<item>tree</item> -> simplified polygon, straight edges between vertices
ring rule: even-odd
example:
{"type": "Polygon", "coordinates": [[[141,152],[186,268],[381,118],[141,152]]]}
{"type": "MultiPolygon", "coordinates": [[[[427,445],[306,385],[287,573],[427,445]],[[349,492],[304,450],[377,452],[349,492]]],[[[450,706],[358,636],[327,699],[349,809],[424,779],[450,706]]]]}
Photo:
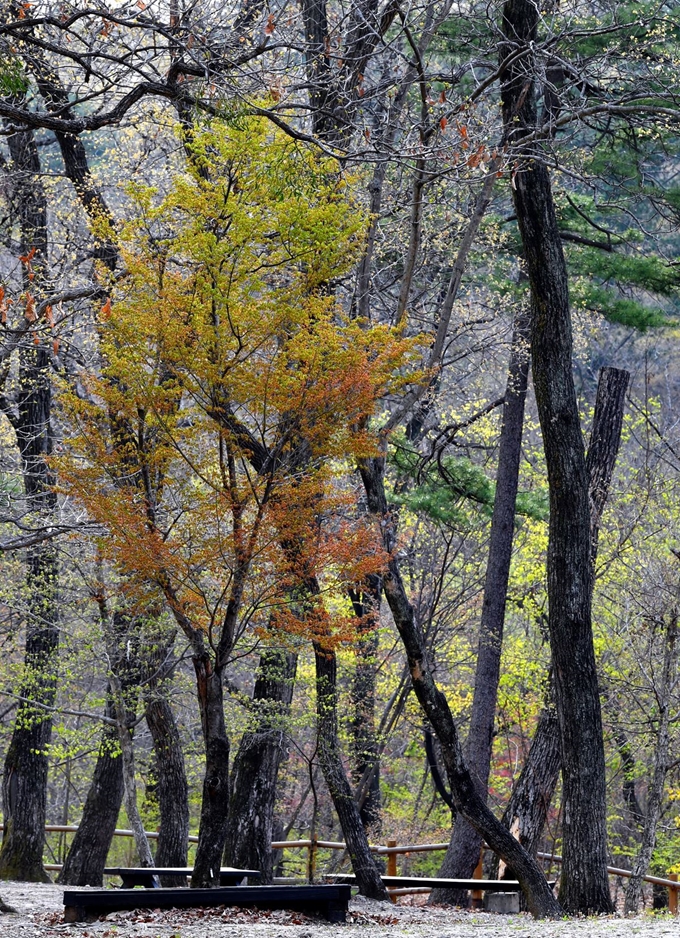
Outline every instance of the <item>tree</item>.
{"type": "MultiPolygon", "coordinates": [[[[48,462],[52,449],[52,392],[50,376],[50,341],[33,330],[39,316],[51,316],[51,308],[44,303],[49,281],[46,196],[40,177],[41,169],[37,145],[32,130],[22,129],[9,132],[8,141],[12,162],[13,199],[18,223],[21,263],[23,320],[3,348],[2,393],[0,407],[14,429],[21,460],[27,510],[35,528],[54,524],[57,506],[53,486],[54,478],[48,462]],[[17,347],[19,362],[15,388],[10,385],[11,359],[17,347]]],[[[51,539],[39,540],[27,550],[25,672],[12,742],[6,757],[3,774],[3,802],[5,825],[0,861],[0,877],[40,881],[48,880],[42,864],[49,746],[52,724],[50,709],[54,701],[56,689],[56,662],[59,640],[58,590],[59,570],[57,549],[51,539]]],[[[7,305],[3,289],[3,328],[7,334],[7,305]]]]}
{"type": "MultiPolygon", "coordinates": [[[[143,691],[146,721],[153,740],[160,820],[158,841],[154,859],[155,866],[162,868],[187,866],[188,841],[190,824],[186,770],[179,730],[168,697],[168,688],[175,663],[171,647],[167,643],[159,642],[151,659],[153,671],[149,676],[143,691]]],[[[184,885],[186,881],[184,877],[160,876],[162,886],[172,887],[184,885]]]]}
{"type": "Polygon", "coordinates": [[[380,328],[366,329],[345,319],[321,287],[330,276],[338,276],[354,250],[361,219],[353,216],[341,175],[280,135],[269,133],[261,120],[237,117],[232,127],[218,127],[194,136],[195,160],[167,198],[155,207],[151,191],[137,192],[140,220],[122,233],[129,281],[102,310],[101,347],[106,364],[101,375],[87,378],[95,397],[88,403],[71,398],[71,414],[82,426],[79,448],[90,463],[84,470],[72,458],[61,460],[64,478],[110,535],[104,549],[139,589],[151,588],[161,594],[192,646],[207,757],[201,827],[193,882],[212,882],[220,863],[228,823],[228,744],[222,702],[222,676],[239,634],[261,604],[304,586],[298,603],[302,627],[318,635],[325,654],[332,654],[335,639],[329,631],[316,573],[332,561],[343,577],[376,563],[370,538],[362,549],[359,526],[339,525],[337,543],[316,520],[333,511],[332,459],[372,444],[362,425],[399,361],[406,362],[410,345],[380,328]],[[281,199],[294,176],[297,199],[281,199]],[[266,586],[262,597],[255,588],[257,570],[266,586]],[[196,538],[197,517],[204,517],[201,539],[196,538]],[[185,526],[188,505],[192,510],[191,529],[185,526]],[[267,571],[279,569],[279,586],[267,571]],[[307,455],[301,472],[300,449],[307,455]]]}
{"type": "MultiPolygon", "coordinates": [[[[512,550],[522,437],[523,420],[530,359],[527,342],[528,323],[526,315],[521,314],[515,324],[499,441],[499,451],[495,498],[489,543],[489,551],[479,636],[474,695],[466,747],[466,758],[481,797],[486,799],[491,761],[506,599],[512,550]]],[[[472,875],[479,859],[482,840],[479,834],[461,819],[454,826],[451,842],[440,872],[441,877],[467,878],[472,875]]],[[[462,905],[468,898],[459,891],[434,890],[430,901],[449,901],[462,905]]]]}
{"type": "MultiPolygon", "coordinates": [[[[405,699],[397,650],[390,650],[390,689],[376,680],[377,619],[383,575],[417,689],[436,727],[457,803],[479,828],[467,838],[471,863],[482,830],[501,836],[484,809],[485,784],[469,797],[468,782],[483,773],[473,755],[476,733],[469,738],[472,776],[459,758],[457,728],[437,691],[449,693],[449,710],[467,711],[452,680],[467,682],[467,668],[436,645],[455,582],[482,570],[461,560],[470,541],[456,529],[455,513],[467,484],[478,508],[476,549],[495,495],[487,465],[496,444],[490,420],[463,462],[438,444],[462,446],[448,413],[492,413],[503,379],[491,370],[499,330],[488,321],[503,309],[494,287],[503,265],[517,269],[518,246],[507,262],[498,247],[550,197],[550,254],[529,258],[534,296],[552,276],[558,294],[569,276],[572,306],[590,318],[648,325],[673,303],[678,280],[673,244],[660,219],[677,220],[677,194],[663,188],[676,143],[667,120],[676,112],[666,45],[677,41],[677,19],[666,11],[613,5],[573,23],[571,10],[535,11],[536,29],[521,34],[522,4],[508,3],[504,35],[495,10],[452,10],[447,2],[410,6],[311,1],[272,13],[258,2],[221,12],[148,3],[145,9],[54,11],[49,3],[7,10],[0,25],[0,111],[8,130],[32,138],[44,166],[69,179],[94,231],[72,261],[64,252],[62,303],[87,296],[97,304],[93,331],[68,332],[81,307],[60,310],[61,349],[50,352],[47,291],[28,322],[24,295],[11,309],[0,359],[9,364],[8,389],[37,336],[70,392],[61,417],[67,444],[80,434],[79,451],[64,468],[109,539],[106,560],[122,584],[112,612],[135,626],[163,605],[192,644],[212,761],[206,776],[204,830],[199,866],[216,861],[225,829],[232,862],[272,868],[267,848],[288,709],[306,705],[291,698],[296,656],[302,655],[297,680],[309,680],[310,644],[315,652],[318,752],[366,890],[380,888],[357,811],[372,785],[363,820],[374,820],[380,777],[372,698],[405,699]],[[408,545],[397,539],[397,505],[404,505],[402,532],[416,511],[440,511],[429,531],[441,536],[446,570],[422,604],[411,587],[424,572],[416,523],[408,545]],[[143,154],[141,167],[163,164],[158,191],[138,187],[104,200],[110,167],[102,130],[125,148],[129,137],[143,154]],[[357,641],[351,752],[354,793],[349,789],[338,734],[343,657],[338,650],[357,641]],[[397,324],[402,336],[426,331],[423,374],[410,385],[398,335],[378,323],[397,324]],[[406,459],[419,466],[388,502],[383,476],[406,459]],[[409,444],[392,463],[383,460],[391,431],[404,424],[409,444]],[[232,775],[227,765],[233,713],[237,733],[245,727],[232,775]],[[202,114],[227,119],[208,139],[197,122],[202,114]],[[440,458],[424,469],[420,458],[434,434],[440,458]],[[352,204],[354,228],[335,224],[344,202],[352,204]],[[355,507],[357,455],[364,471],[365,494],[355,507]],[[253,683],[242,672],[260,650],[260,665],[253,683]],[[180,117],[181,143],[163,124],[180,117]],[[505,127],[497,112],[499,87],[506,98],[505,127]],[[477,362],[479,382],[465,382],[464,371],[477,362]],[[641,217],[647,234],[636,232],[629,215],[641,217]],[[378,349],[380,381],[369,378],[378,349]],[[243,142],[251,131],[259,142],[254,150],[243,142]],[[350,570],[349,542],[360,560],[350,570]],[[262,160],[261,183],[251,167],[262,160]]],[[[536,836],[543,812],[528,812],[521,794],[545,748],[542,809],[556,773],[552,713],[547,714],[512,802],[536,836]]],[[[603,345],[581,334],[581,401],[590,403],[603,345]]],[[[492,730],[494,682],[480,678],[474,726],[485,743],[492,730]]],[[[35,518],[13,545],[46,545],[68,526],[35,518]]],[[[577,455],[577,486],[590,486],[590,564],[595,555],[591,452],[577,455]]],[[[535,910],[553,913],[535,871],[519,853],[520,877],[536,886],[535,910]]],[[[638,341],[609,329],[606,341],[634,360],[638,341]]],[[[161,696],[151,695],[150,727],[170,726],[161,696]]],[[[585,561],[585,497],[580,489],[578,555],[585,561]]],[[[332,828],[310,771],[317,821],[332,828]]],[[[314,749],[312,709],[306,712],[302,748],[314,749]]],[[[4,290],[16,300],[22,292],[16,263],[4,290]]],[[[58,271],[60,235],[51,233],[51,271],[58,271]]],[[[180,760],[160,745],[181,790],[180,760]]],[[[570,390],[570,447],[580,433],[570,390]]],[[[29,256],[3,230],[8,256],[29,256]]],[[[76,607],[70,594],[60,606],[68,622],[76,607]]],[[[80,218],[64,224],[69,250],[80,218]]],[[[475,597],[468,600],[464,623],[475,620],[475,597]]],[[[636,742],[627,726],[620,757],[636,742]]],[[[80,557],[71,576],[88,580],[80,557]]],[[[529,589],[545,596],[539,571],[529,589]]],[[[495,668],[498,648],[481,642],[495,668]]],[[[613,569],[611,544],[601,570],[613,569]]],[[[177,810],[176,842],[185,822],[177,810]]],[[[510,628],[524,616],[513,607],[510,628]]]]}
{"type": "Polygon", "coordinates": [[[515,870],[530,909],[535,916],[558,916],[560,909],[539,867],[494,816],[480,796],[464,759],[456,727],[445,695],[436,687],[422,632],[416,624],[413,610],[406,593],[396,556],[396,535],[393,518],[388,508],[384,487],[384,457],[361,461],[360,469],[366,490],[369,509],[380,522],[384,545],[390,557],[383,581],[385,594],[406,652],[413,689],[424,712],[437,734],[453,800],[457,811],[480,832],[490,846],[515,870]]]}
{"type": "MultiPolygon", "coordinates": [[[[533,377],[546,457],[550,494],[550,529],[548,555],[549,626],[562,748],[564,835],[564,857],[560,891],[561,902],[568,911],[610,912],[613,908],[608,886],[604,749],[597,672],[592,639],[591,608],[592,595],[591,532],[588,474],[572,372],[572,346],[568,280],[547,167],[538,160],[523,161],[514,176],[513,195],[531,288],[533,377]]],[[[531,78],[523,62],[508,67],[503,84],[503,114],[509,134],[530,133],[538,123],[531,78]]],[[[504,5],[503,29],[508,51],[516,46],[529,50],[537,38],[538,12],[530,3],[510,1],[504,5]]]]}
{"type": "Polygon", "coordinates": [[[274,839],[274,815],[276,784],[287,732],[287,718],[290,708],[297,665],[297,654],[284,646],[266,648],[260,657],[249,717],[249,725],[241,740],[232,771],[232,787],[224,863],[240,868],[260,870],[262,884],[272,883],[274,874],[271,843],[274,839]]]}

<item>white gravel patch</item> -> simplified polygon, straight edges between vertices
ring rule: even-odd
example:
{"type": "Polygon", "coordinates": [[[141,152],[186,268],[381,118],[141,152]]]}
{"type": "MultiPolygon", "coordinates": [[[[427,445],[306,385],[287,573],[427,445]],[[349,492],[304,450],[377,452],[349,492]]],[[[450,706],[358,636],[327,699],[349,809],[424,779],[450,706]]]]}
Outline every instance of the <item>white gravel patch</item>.
{"type": "Polygon", "coordinates": [[[63,890],[60,886],[5,882],[0,884],[0,896],[17,911],[13,914],[0,914],[0,938],[56,938],[61,935],[76,938],[251,938],[394,938],[667,938],[680,938],[680,920],[665,914],[643,915],[631,918],[600,917],[537,922],[525,914],[507,915],[408,905],[387,905],[358,897],[350,902],[350,924],[338,925],[284,911],[257,912],[245,909],[179,910],[117,912],[91,924],[63,924],[63,890]]]}

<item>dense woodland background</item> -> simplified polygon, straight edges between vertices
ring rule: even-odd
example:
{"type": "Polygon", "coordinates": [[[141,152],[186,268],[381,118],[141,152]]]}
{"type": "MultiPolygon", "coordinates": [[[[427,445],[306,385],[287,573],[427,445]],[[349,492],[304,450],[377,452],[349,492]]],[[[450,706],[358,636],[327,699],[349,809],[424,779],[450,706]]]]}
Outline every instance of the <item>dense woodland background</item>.
{"type": "MultiPolygon", "coordinates": [[[[40,880],[46,863],[63,862],[62,882],[100,883],[113,828],[133,826],[141,864],[154,861],[141,829],[160,829],[156,865],[187,863],[187,833],[200,831],[193,884],[210,884],[221,859],[273,875],[305,875],[303,859],[271,853],[271,839],[344,839],[363,893],[385,897],[366,843],[447,841],[454,830],[443,873],[469,877],[483,836],[512,866],[536,915],[558,912],[529,857],[539,850],[565,854],[560,901],[567,911],[609,910],[605,863],[663,875],[680,870],[677,633],[680,591],[677,317],[679,312],[677,79],[680,15],[678,3],[478,3],[333,0],[93,4],[0,4],[0,545],[2,549],[0,701],[4,823],[0,877],[40,880]],[[44,824],[82,824],[76,839],[43,835],[44,824]]],[[[434,874],[440,863],[430,854],[409,857],[408,870],[434,874]]],[[[336,869],[349,858],[319,853],[319,869],[336,869]]],[[[636,877],[625,896],[628,910],[641,903],[636,877]]]]}

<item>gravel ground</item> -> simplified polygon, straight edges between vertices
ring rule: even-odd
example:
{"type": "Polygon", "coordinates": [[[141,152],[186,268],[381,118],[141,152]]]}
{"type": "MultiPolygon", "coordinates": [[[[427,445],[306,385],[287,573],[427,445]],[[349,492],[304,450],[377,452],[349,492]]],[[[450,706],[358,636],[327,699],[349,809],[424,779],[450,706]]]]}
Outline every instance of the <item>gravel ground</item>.
{"type": "Polygon", "coordinates": [[[661,938],[680,937],[680,921],[667,915],[646,915],[625,919],[610,917],[538,922],[525,915],[503,915],[401,904],[391,906],[358,898],[351,901],[348,925],[334,925],[298,914],[284,911],[259,912],[252,910],[225,909],[118,912],[91,924],[67,925],[63,923],[62,887],[7,882],[0,884],[0,896],[17,911],[13,914],[0,914],[0,938],[54,938],[66,935],[76,938],[252,938],[385,938],[661,938]]]}

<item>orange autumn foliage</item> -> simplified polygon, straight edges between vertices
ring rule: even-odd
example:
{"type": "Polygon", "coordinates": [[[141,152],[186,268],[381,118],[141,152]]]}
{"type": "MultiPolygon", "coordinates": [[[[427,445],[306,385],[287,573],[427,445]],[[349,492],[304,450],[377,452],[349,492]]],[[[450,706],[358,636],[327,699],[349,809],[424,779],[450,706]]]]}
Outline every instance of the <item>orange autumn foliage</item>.
{"type": "Polygon", "coordinates": [[[243,628],[258,611],[275,609],[281,629],[339,641],[351,638],[350,622],[330,613],[324,600],[385,566],[378,535],[357,513],[346,470],[358,456],[370,456],[377,448],[370,422],[381,399],[409,384],[416,345],[395,331],[350,319],[327,287],[329,280],[343,276],[356,257],[367,220],[349,198],[347,182],[334,162],[321,159],[255,118],[242,118],[231,127],[219,126],[195,136],[195,169],[178,178],[166,198],[138,187],[129,191],[138,204],[138,219],[124,230],[119,244],[128,272],[102,308],[99,326],[103,372],[82,377],[91,394],[88,402],[67,394],[65,403],[80,432],[59,459],[62,483],[102,527],[101,551],[124,573],[128,588],[146,601],[154,590],[181,604],[195,627],[212,636],[220,629],[226,610],[238,602],[243,628]],[[290,598],[299,586],[315,578],[322,591],[301,610],[290,598]]]}

